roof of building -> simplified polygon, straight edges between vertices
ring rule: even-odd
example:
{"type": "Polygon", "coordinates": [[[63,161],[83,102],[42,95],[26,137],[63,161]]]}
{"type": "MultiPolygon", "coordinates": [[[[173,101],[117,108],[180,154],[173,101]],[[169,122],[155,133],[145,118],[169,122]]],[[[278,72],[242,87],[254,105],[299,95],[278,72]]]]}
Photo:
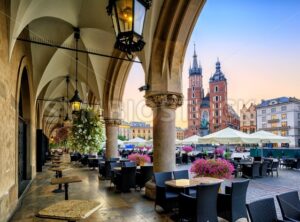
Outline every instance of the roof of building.
{"type": "Polygon", "coordinates": [[[236,118],[239,119],[239,116],[235,111],[231,105],[228,105],[228,110],[229,114],[230,114],[236,118]]]}
{"type": "Polygon", "coordinates": [[[228,81],[227,80],[224,74],[221,70],[221,65],[219,59],[218,59],[216,63],[216,70],[212,77],[210,78],[210,82],[224,81],[228,81]]]}
{"type": "Polygon", "coordinates": [[[262,100],[261,103],[256,106],[257,108],[261,108],[280,104],[295,102],[296,103],[300,103],[300,100],[294,97],[280,97],[278,98],[270,99],[266,100],[262,100]]]}
{"type": "Polygon", "coordinates": [[[194,51],[193,60],[193,64],[190,68],[189,70],[189,74],[190,76],[193,75],[202,75],[202,68],[200,64],[200,61],[198,65],[196,50],[195,49],[195,43],[194,45],[194,51]]]}
{"type": "Polygon", "coordinates": [[[144,122],[130,122],[130,126],[132,127],[139,128],[150,128],[150,124],[148,124],[144,122]]]}

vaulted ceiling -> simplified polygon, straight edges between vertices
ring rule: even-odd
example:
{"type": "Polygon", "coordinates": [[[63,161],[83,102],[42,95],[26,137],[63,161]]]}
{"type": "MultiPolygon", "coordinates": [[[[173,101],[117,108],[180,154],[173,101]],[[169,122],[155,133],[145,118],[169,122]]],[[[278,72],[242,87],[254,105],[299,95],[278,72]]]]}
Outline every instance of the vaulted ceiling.
{"type": "MultiPolygon", "coordinates": [[[[11,55],[18,37],[28,29],[30,38],[37,37],[61,45],[65,45],[75,48],[74,27],[80,28],[81,37],[79,41],[79,48],[83,50],[89,50],[108,55],[114,55],[115,34],[111,19],[107,14],[106,9],[109,0],[11,0],[10,49],[10,55],[11,55]]],[[[65,77],[70,75],[69,100],[72,96],[75,88],[75,52],[71,51],[33,44],[31,44],[33,75],[33,83],[35,94],[35,98],[54,99],[58,99],[62,97],[66,97],[66,84],[65,77]]],[[[79,53],[79,64],[78,69],[79,89],[80,97],[86,101],[89,93],[93,95],[98,103],[101,103],[103,99],[104,87],[109,79],[108,67],[112,59],[84,53],[79,53]]],[[[153,2],[150,12],[148,12],[145,25],[145,40],[147,44],[143,53],[140,53],[140,59],[143,63],[144,69],[150,56],[151,37],[153,35],[161,7],[164,1],[161,0],[153,2]]],[[[41,109],[42,115],[51,116],[57,116],[61,108],[63,103],[59,103],[43,102],[41,109]]]]}

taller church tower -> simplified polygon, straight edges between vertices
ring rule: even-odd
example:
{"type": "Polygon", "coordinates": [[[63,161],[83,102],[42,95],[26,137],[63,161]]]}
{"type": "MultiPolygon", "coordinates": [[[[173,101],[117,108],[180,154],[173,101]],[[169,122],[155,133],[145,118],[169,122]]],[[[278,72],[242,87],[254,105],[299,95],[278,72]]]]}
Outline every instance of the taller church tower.
{"type": "Polygon", "coordinates": [[[201,121],[200,122],[201,117],[200,104],[201,104],[204,92],[203,89],[203,83],[202,68],[199,62],[199,64],[198,65],[196,50],[194,44],[194,50],[193,61],[192,65],[189,70],[189,78],[188,99],[188,126],[187,135],[185,136],[190,136],[199,134],[199,132],[201,121]]]}

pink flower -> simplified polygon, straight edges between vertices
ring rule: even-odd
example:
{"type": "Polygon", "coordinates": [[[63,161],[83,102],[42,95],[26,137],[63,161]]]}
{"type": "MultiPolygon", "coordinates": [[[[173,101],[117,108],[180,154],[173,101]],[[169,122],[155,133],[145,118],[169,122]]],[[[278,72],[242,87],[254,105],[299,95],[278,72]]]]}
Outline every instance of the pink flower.
{"type": "Polygon", "coordinates": [[[216,148],[214,152],[214,154],[219,156],[223,156],[224,150],[220,148],[216,148]]]}
{"type": "Polygon", "coordinates": [[[144,154],[132,153],[134,154],[130,154],[128,157],[129,160],[133,162],[136,162],[137,166],[138,165],[142,163],[150,163],[151,161],[151,160],[150,156],[149,156],[145,154],[144,154]]]}
{"type": "Polygon", "coordinates": [[[196,176],[204,176],[217,178],[226,179],[230,179],[234,170],[234,168],[232,164],[226,160],[222,159],[213,159],[207,160],[203,159],[199,159],[193,162],[193,163],[190,171],[196,174],[196,176]]]}
{"type": "Polygon", "coordinates": [[[187,153],[194,151],[192,150],[194,149],[190,146],[184,146],[182,150],[186,152],[187,153]]]}

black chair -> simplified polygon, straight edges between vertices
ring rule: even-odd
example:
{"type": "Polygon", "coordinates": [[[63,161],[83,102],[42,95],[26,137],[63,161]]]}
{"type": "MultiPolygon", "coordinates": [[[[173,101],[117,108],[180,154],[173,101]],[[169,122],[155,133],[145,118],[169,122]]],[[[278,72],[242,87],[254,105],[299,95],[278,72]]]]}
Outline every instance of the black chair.
{"type": "Polygon", "coordinates": [[[255,178],[260,176],[259,171],[261,163],[254,163],[250,165],[243,165],[242,170],[243,177],[250,178],[255,178]]]}
{"type": "Polygon", "coordinates": [[[182,163],[184,164],[188,164],[189,162],[189,158],[188,154],[184,153],[182,155],[182,163]]]}
{"type": "Polygon", "coordinates": [[[136,167],[136,163],[135,162],[125,161],[127,162],[123,162],[123,165],[126,167],[136,167]]]}
{"type": "Polygon", "coordinates": [[[182,157],[180,155],[176,155],[176,164],[181,165],[182,163],[182,157]]]}
{"type": "Polygon", "coordinates": [[[233,182],[231,187],[226,189],[226,194],[218,194],[217,207],[218,216],[225,219],[229,221],[235,221],[241,218],[246,218],[248,219],[246,207],[245,205],[246,201],[246,195],[249,182],[249,180],[243,180],[245,181],[233,182]]]}
{"type": "Polygon", "coordinates": [[[218,222],[217,213],[217,201],[218,191],[220,186],[220,182],[215,184],[205,184],[197,186],[196,189],[197,190],[196,197],[191,196],[181,193],[179,197],[179,215],[180,219],[187,219],[192,221],[203,222],[218,222]]]}
{"type": "Polygon", "coordinates": [[[263,199],[250,203],[251,204],[246,204],[246,206],[248,210],[251,222],[280,222],[283,220],[278,220],[275,207],[274,200],[273,198],[265,198],[267,199],[263,199]]]}
{"type": "Polygon", "coordinates": [[[168,189],[165,184],[165,181],[172,180],[172,172],[162,172],[160,173],[154,173],[154,177],[156,185],[156,192],[155,207],[155,211],[157,205],[163,208],[166,212],[170,211],[178,206],[178,196],[180,196],[176,193],[168,190],[168,189]]]}
{"type": "MultiPolygon", "coordinates": [[[[178,171],[173,171],[174,178],[175,180],[182,179],[189,179],[189,174],[188,170],[182,170],[178,171]]],[[[194,186],[193,188],[189,188],[186,190],[184,191],[188,194],[194,196],[196,195],[196,190],[194,186]]]]}
{"type": "Polygon", "coordinates": [[[261,177],[263,177],[267,176],[267,170],[270,164],[269,161],[264,161],[261,165],[259,171],[261,177]]]}
{"type": "Polygon", "coordinates": [[[115,172],[115,176],[113,177],[112,181],[115,185],[116,186],[116,190],[123,192],[127,192],[130,191],[131,188],[135,188],[136,184],[136,167],[122,167],[121,172],[115,172]]]}
{"type": "Polygon", "coordinates": [[[140,171],[136,173],[136,186],[140,188],[141,190],[144,186],[145,188],[145,185],[148,181],[152,179],[153,173],[153,166],[141,166],[141,167],[140,171]]]}
{"type": "Polygon", "coordinates": [[[297,191],[293,191],[291,192],[286,193],[278,195],[277,194],[277,198],[283,217],[283,219],[291,221],[300,221],[300,202],[299,198],[298,193],[297,191]]]}
{"type": "Polygon", "coordinates": [[[175,180],[180,179],[189,179],[189,174],[188,170],[182,170],[178,171],[173,171],[174,178],[175,180]]]}
{"type": "Polygon", "coordinates": [[[295,161],[294,162],[291,166],[291,168],[296,169],[300,169],[300,158],[299,158],[295,161]]]}
{"type": "Polygon", "coordinates": [[[279,165],[279,161],[273,161],[269,168],[267,170],[268,174],[272,173],[271,174],[273,178],[273,172],[275,171],[277,175],[278,178],[278,171],[279,165]]]}
{"type": "MultiPolygon", "coordinates": [[[[106,179],[109,180],[107,179],[111,179],[111,172],[112,174],[111,170],[112,169],[111,167],[111,163],[116,163],[116,161],[105,161],[104,168],[102,176],[106,179]]],[[[115,165],[114,167],[116,167],[115,165]]]]}

